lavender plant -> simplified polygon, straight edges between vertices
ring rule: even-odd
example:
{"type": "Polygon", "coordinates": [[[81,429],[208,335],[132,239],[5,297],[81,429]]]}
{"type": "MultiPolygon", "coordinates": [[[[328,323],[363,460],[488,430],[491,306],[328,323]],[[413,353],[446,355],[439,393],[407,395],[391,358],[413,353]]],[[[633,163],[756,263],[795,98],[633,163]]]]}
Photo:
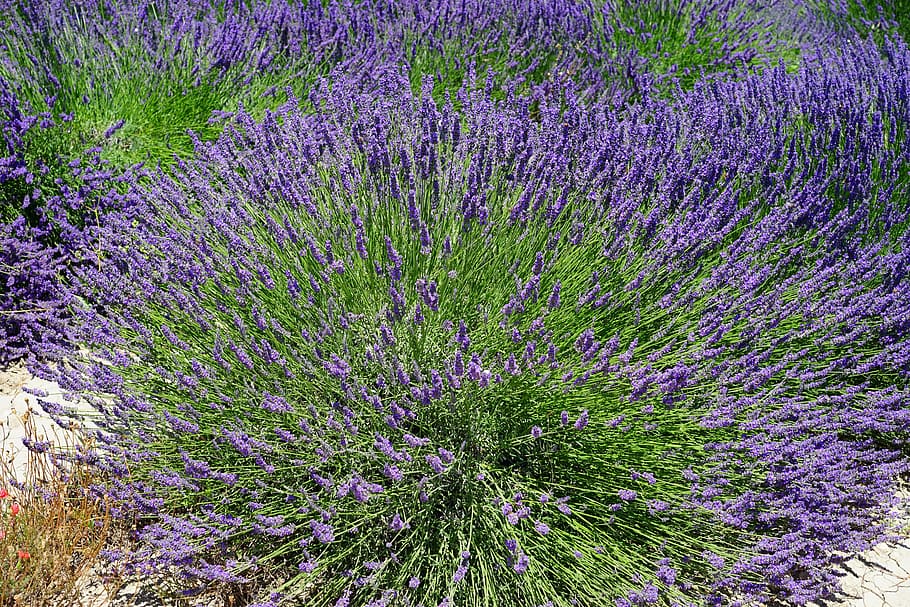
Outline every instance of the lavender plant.
{"type": "Polygon", "coordinates": [[[143,162],[168,164],[192,152],[189,130],[206,141],[218,136],[224,119],[240,107],[260,118],[264,109],[278,105],[288,85],[304,98],[315,78],[336,71],[350,81],[380,78],[386,63],[408,65],[416,81],[425,72],[443,70],[445,86],[457,90],[464,73],[472,66],[501,69],[512,74],[539,72],[530,79],[538,81],[551,66],[569,60],[554,49],[564,46],[574,54],[589,28],[587,13],[571,2],[487,3],[401,3],[361,2],[350,5],[284,2],[239,4],[168,2],[61,3],[51,0],[31,3],[6,2],[0,5],[0,119],[3,144],[0,150],[0,221],[23,223],[3,230],[19,239],[0,254],[13,256],[22,248],[44,248],[48,264],[37,267],[8,258],[0,269],[0,280],[11,287],[0,318],[0,344],[6,357],[20,356],[30,345],[40,352],[42,341],[33,336],[59,332],[55,315],[31,313],[56,307],[52,288],[57,265],[72,264],[78,251],[90,248],[91,225],[121,199],[110,194],[121,174],[143,162]]]}
{"type": "Polygon", "coordinates": [[[861,0],[841,0],[833,1],[809,2],[811,9],[834,28],[845,29],[855,33],[881,40],[883,35],[900,36],[906,40],[910,25],[908,9],[903,3],[890,0],[875,1],[861,0]]]}
{"type": "Polygon", "coordinates": [[[0,224],[0,274],[5,278],[0,296],[0,358],[0,364],[6,364],[42,347],[43,342],[52,338],[51,327],[60,327],[65,316],[66,298],[61,295],[57,279],[58,264],[54,249],[44,245],[33,236],[23,218],[5,224],[0,224]]]}
{"type": "Polygon", "coordinates": [[[635,90],[654,88],[659,92],[674,94],[676,87],[688,89],[700,78],[706,75],[722,75],[727,78],[736,77],[751,68],[765,64],[769,60],[783,59],[794,68],[799,64],[807,43],[815,47],[826,46],[832,42],[833,32],[818,19],[817,11],[800,10],[792,0],[761,2],[734,0],[720,0],[709,2],[692,2],[684,0],[641,0],[634,2],[603,2],[599,15],[602,25],[596,29],[602,40],[600,47],[606,55],[616,60],[623,57],[627,65],[627,73],[635,90]]]}
{"type": "MultiPolygon", "coordinates": [[[[196,159],[134,186],[120,210],[106,215],[96,250],[70,274],[75,353],[61,350],[42,373],[96,404],[101,448],[92,462],[112,478],[99,488],[125,511],[145,514],[141,550],[123,557],[140,571],[177,567],[189,584],[250,579],[265,570],[285,574],[269,603],[305,599],[307,605],[678,605],[816,599],[837,589],[837,556],[885,538],[894,476],[906,469],[908,330],[908,48],[890,40],[883,49],[856,43],[792,75],[782,66],[738,81],[703,83],[671,103],[646,99],[621,111],[583,106],[572,90],[501,100],[470,82],[455,104],[436,104],[431,79],[412,95],[407,75],[387,71],[376,94],[339,79],[323,82],[310,94],[311,113],[293,98],[259,122],[240,112],[215,144],[196,141],[196,159]]],[[[45,408],[66,424],[67,410],[44,401],[45,408]]]]}
{"type": "Polygon", "coordinates": [[[557,51],[563,46],[574,54],[590,33],[590,16],[584,5],[570,2],[458,3],[442,0],[432,4],[363,2],[348,5],[313,3],[298,5],[281,2],[225,5],[218,3],[163,2],[153,3],[126,1],[74,5],[48,0],[26,5],[11,3],[3,8],[5,62],[0,71],[13,95],[12,103],[25,107],[33,125],[24,153],[28,159],[49,164],[59,155],[70,161],[87,147],[104,144],[106,157],[126,165],[146,159],[169,162],[173,154],[185,155],[193,150],[186,130],[191,129],[204,139],[216,137],[223,114],[236,110],[239,103],[258,117],[289,84],[304,97],[313,79],[338,69],[350,79],[365,77],[385,62],[408,63],[418,84],[423,74],[441,71],[457,91],[469,66],[512,74],[538,69],[542,75],[554,60],[563,61],[569,56],[557,51]]]}
{"type": "Polygon", "coordinates": [[[91,247],[92,228],[100,215],[119,203],[118,182],[138,161],[167,162],[191,148],[186,132],[190,127],[209,137],[218,133],[214,124],[210,124],[211,112],[232,100],[260,94],[285,50],[276,46],[281,34],[282,14],[280,5],[237,10],[217,17],[214,4],[207,7],[181,3],[158,5],[131,2],[109,3],[5,2],[0,7],[2,62],[0,66],[0,218],[5,245],[0,251],[0,279],[6,286],[0,310],[0,359],[16,358],[30,351],[41,356],[43,344],[65,330],[60,312],[66,301],[55,280],[61,268],[79,262],[80,252],[91,247]]]}

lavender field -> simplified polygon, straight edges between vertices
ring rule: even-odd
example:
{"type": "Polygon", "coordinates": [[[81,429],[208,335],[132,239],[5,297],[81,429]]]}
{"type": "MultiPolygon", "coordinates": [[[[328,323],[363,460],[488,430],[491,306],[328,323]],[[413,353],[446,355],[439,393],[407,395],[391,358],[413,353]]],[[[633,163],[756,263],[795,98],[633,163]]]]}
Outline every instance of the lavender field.
{"type": "Polygon", "coordinates": [[[846,559],[894,538],[900,487],[910,469],[910,6],[902,1],[843,0],[0,0],[0,365],[18,365],[61,388],[72,408],[35,390],[35,403],[62,427],[80,430],[88,446],[78,449],[31,437],[24,446],[54,462],[60,481],[30,504],[11,501],[27,484],[0,477],[0,606],[54,604],[27,593],[48,588],[48,550],[40,524],[22,517],[55,497],[104,509],[79,519],[93,529],[121,528],[130,541],[110,542],[94,554],[99,564],[133,576],[171,576],[166,604],[283,607],[731,607],[804,605],[837,597],[846,559]]]}

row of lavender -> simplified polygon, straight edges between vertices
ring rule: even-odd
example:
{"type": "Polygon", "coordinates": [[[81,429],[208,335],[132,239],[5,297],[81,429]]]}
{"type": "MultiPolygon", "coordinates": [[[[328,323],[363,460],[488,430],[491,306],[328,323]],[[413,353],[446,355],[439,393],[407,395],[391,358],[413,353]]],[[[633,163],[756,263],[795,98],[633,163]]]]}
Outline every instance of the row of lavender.
{"type": "MultiPolygon", "coordinates": [[[[288,84],[303,97],[316,78],[335,72],[370,82],[380,65],[409,65],[412,84],[418,84],[423,74],[435,76],[439,94],[458,90],[469,66],[482,75],[490,67],[510,84],[540,85],[558,75],[583,83],[593,101],[621,101],[630,95],[680,79],[687,83],[703,71],[731,71],[776,55],[792,60],[802,43],[820,44],[837,40],[837,31],[813,2],[683,2],[595,3],[560,0],[530,0],[526,2],[358,2],[353,4],[219,3],[133,1],[72,3],[3,1],[0,5],[0,122],[3,126],[0,165],[0,219],[7,223],[18,217],[47,242],[45,232],[57,228],[61,216],[76,221],[79,232],[97,204],[98,173],[78,166],[71,172],[67,163],[89,163],[99,150],[118,172],[137,162],[169,162],[173,155],[191,151],[188,127],[210,140],[221,130],[217,122],[242,103],[255,109],[274,106],[288,84]],[[59,180],[78,193],[76,201],[62,197],[59,180]]],[[[3,271],[14,283],[3,302],[3,310],[44,310],[50,303],[41,283],[52,270],[41,273],[3,271]]],[[[23,343],[36,341],[34,318],[25,313],[3,319],[5,350],[19,357],[23,343]]],[[[4,228],[9,250],[4,268],[33,256],[23,224],[4,228]]]]}
{"type": "MultiPolygon", "coordinates": [[[[544,3],[507,9],[480,5],[425,12],[409,5],[406,20],[373,6],[356,22],[357,5],[307,9],[325,19],[347,18],[344,28],[277,29],[271,44],[210,46],[205,59],[243,87],[296,51],[326,49],[304,90],[288,90],[273,111],[232,113],[214,144],[190,135],[194,154],[158,171],[106,163],[104,144],[73,163],[76,181],[31,197],[54,221],[24,215],[10,222],[3,251],[30,270],[1,266],[16,287],[54,299],[60,317],[16,315],[33,334],[34,369],[97,406],[100,448],[91,461],[111,477],[98,491],[116,498],[119,512],[147,517],[136,553],[109,555],[142,572],[175,567],[189,587],[277,578],[260,605],[673,605],[808,601],[836,591],[838,558],[885,538],[894,477],[907,469],[910,292],[907,288],[910,85],[910,52],[903,42],[846,41],[801,56],[802,69],[769,66],[756,74],[696,81],[669,94],[651,63],[589,52],[605,20],[585,22],[586,5],[544,3]],[[456,37],[475,45],[505,15],[522,16],[510,37],[537,23],[535,36],[509,38],[508,48],[523,52],[525,78],[467,69],[447,101],[456,37]],[[417,48],[438,48],[438,70],[413,89],[417,48]],[[534,73],[546,50],[559,49],[558,69],[534,73]],[[418,41],[402,57],[402,39],[418,41]]],[[[710,9],[725,12],[732,31],[748,31],[743,5],[724,2],[710,9]]],[[[208,22],[186,7],[204,45],[230,19],[208,22]]],[[[13,179],[41,180],[11,146],[13,179]]],[[[772,7],[779,23],[798,23],[791,4],[772,7]]],[[[5,130],[24,141],[33,128],[24,112],[21,130],[5,130]]],[[[163,48],[154,31],[142,35],[149,49],[163,48]]],[[[65,425],[67,410],[42,402],[65,425]]],[[[124,26],[99,36],[136,35],[124,26]]],[[[675,2],[641,5],[670,10],[675,2]]]]}
{"type": "Polygon", "coordinates": [[[7,288],[0,298],[0,360],[18,359],[48,340],[58,340],[66,315],[66,297],[56,289],[59,265],[78,264],[89,224],[119,199],[108,195],[112,185],[122,194],[118,177],[143,163],[152,167],[192,153],[190,129],[205,140],[213,140],[239,104],[258,117],[283,102],[287,86],[304,100],[319,78],[334,75],[374,90],[385,69],[407,69],[412,89],[427,75],[434,77],[436,102],[460,89],[468,73],[492,74],[499,95],[514,87],[526,93],[572,80],[588,103],[618,105],[653,93],[666,94],[706,73],[738,74],[751,65],[778,58],[795,67],[806,45],[838,46],[862,29],[888,23],[885,17],[868,12],[853,26],[837,20],[850,13],[852,5],[798,0],[705,2],[642,0],[636,3],[542,0],[522,2],[423,2],[289,3],[152,2],[128,0],[76,3],[43,0],[29,3],[5,0],[0,5],[0,202],[0,280],[7,288]]]}

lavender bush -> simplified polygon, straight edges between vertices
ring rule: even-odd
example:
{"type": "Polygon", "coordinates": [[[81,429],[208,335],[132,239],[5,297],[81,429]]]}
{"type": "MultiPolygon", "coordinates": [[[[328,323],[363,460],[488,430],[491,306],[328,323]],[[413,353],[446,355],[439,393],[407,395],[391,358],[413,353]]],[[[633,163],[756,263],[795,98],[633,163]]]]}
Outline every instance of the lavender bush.
{"type": "Polygon", "coordinates": [[[597,48],[613,59],[624,58],[631,86],[637,92],[652,89],[659,93],[674,93],[679,86],[687,90],[699,79],[709,75],[736,77],[750,68],[763,65],[769,61],[784,60],[792,70],[806,60],[806,50],[837,46],[842,38],[857,34],[856,28],[846,19],[830,19],[830,15],[843,13],[825,1],[807,7],[804,2],[789,0],[758,1],[746,0],[637,0],[629,2],[605,1],[600,9],[602,26],[596,29],[601,39],[597,48]]]}
{"type": "MultiPolygon", "coordinates": [[[[800,604],[835,591],[839,558],[885,537],[895,475],[906,470],[908,330],[908,145],[910,53],[902,42],[852,43],[791,74],[783,65],[734,81],[707,81],[669,102],[646,98],[621,110],[584,105],[571,86],[524,96],[469,81],[453,103],[437,104],[431,78],[412,94],[408,75],[389,68],[371,93],[340,77],[318,83],[304,105],[294,97],[259,121],[240,111],[215,144],[196,141],[196,158],[134,183],[120,206],[101,221],[95,247],[68,277],[74,353],[60,346],[40,372],[96,404],[100,446],[93,463],[111,478],[97,489],[146,518],[138,551],[120,556],[140,572],[176,567],[189,585],[281,574],[266,602],[314,605],[640,605],[745,604],[784,599],[800,604]]],[[[44,401],[45,408],[67,424],[68,411],[44,401]]]]}
{"type": "Polygon", "coordinates": [[[43,337],[62,330],[56,314],[34,312],[60,308],[53,278],[59,266],[72,265],[79,251],[91,248],[91,225],[121,199],[110,192],[122,173],[141,162],[168,164],[193,152],[189,131],[206,140],[217,136],[225,119],[240,107],[260,118],[264,109],[280,104],[286,85],[305,95],[315,78],[335,72],[366,87],[386,64],[409,65],[417,82],[425,71],[444,71],[447,87],[458,90],[463,73],[473,66],[509,71],[515,78],[536,70],[538,81],[550,67],[572,61],[558,46],[575,53],[592,26],[581,5],[565,2],[530,2],[517,7],[510,2],[473,4],[440,1],[431,6],[422,3],[290,4],[282,2],[228,5],[177,1],[154,3],[132,1],[73,3],[46,0],[32,3],[0,3],[0,135],[0,220],[11,245],[0,252],[0,282],[10,283],[0,320],[0,358],[19,357],[31,346],[41,357],[43,337]],[[20,262],[18,250],[40,248],[42,261],[20,262]]]}

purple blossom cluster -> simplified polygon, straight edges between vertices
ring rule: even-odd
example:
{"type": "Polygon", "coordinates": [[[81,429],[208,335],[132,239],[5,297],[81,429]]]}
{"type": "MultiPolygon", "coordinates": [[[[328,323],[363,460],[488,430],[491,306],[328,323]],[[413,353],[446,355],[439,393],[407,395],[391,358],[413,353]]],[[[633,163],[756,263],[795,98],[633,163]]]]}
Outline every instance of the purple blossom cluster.
{"type": "Polygon", "coordinates": [[[6,224],[0,224],[0,275],[3,279],[0,295],[0,364],[7,363],[27,355],[32,348],[39,347],[46,337],[46,332],[40,328],[47,324],[58,326],[62,324],[64,303],[58,295],[56,277],[57,259],[54,249],[46,246],[28,235],[30,231],[23,217],[6,224]],[[49,317],[55,319],[49,323],[45,322],[49,317]]]}
{"type": "Polygon", "coordinates": [[[910,308],[908,206],[910,50],[900,41],[851,43],[793,73],[781,64],[737,80],[704,80],[672,100],[649,97],[621,109],[587,104],[574,87],[499,97],[472,80],[450,102],[436,103],[430,77],[413,93],[406,74],[390,70],[374,92],[342,78],[321,81],[305,103],[293,97],[259,121],[239,111],[216,143],[197,142],[195,159],[130,182],[122,204],[103,216],[95,249],[68,272],[72,338],[83,353],[49,345],[49,357],[69,362],[35,367],[73,393],[91,395],[102,415],[95,462],[112,480],[99,487],[124,511],[155,516],[128,562],[140,572],[178,565],[196,580],[238,580],[269,566],[287,569],[287,596],[334,605],[444,605],[500,603],[522,605],[681,605],[786,600],[801,604],[836,591],[839,556],[886,538],[896,476],[906,471],[910,308]]]}

